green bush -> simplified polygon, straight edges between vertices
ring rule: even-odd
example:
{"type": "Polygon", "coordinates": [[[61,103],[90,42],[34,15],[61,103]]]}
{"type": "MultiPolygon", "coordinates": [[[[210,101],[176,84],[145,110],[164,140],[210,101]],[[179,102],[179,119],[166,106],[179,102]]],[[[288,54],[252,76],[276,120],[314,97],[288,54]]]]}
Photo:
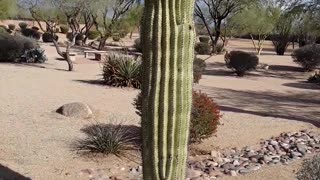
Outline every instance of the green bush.
{"type": "Polygon", "coordinates": [[[0,33],[8,33],[8,30],[6,26],[2,25],[0,25],[0,33]]]}
{"type": "Polygon", "coordinates": [[[202,77],[202,75],[206,67],[206,65],[205,61],[199,58],[195,58],[193,64],[193,71],[194,83],[199,83],[199,82],[202,77]]]}
{"type": "MultiPolygon", "coordinates": [[[[77,35],[75,39],[75,41],[82,41],[84,39],[84,35],[80,33],[80,34],[77,35]]],[[[71,42],[73,41],[73,35],[71,32],[66,34],[67,39],[71,42]]]]}
{"type": "Polygon", "coordinates": [[[97,39],[100,35],[99,31],[96,31],[92,30],[88,32],[88,39],[91,40],[97,39]]]}
{"type": "Polygon", "coordinates": [[[28,26],[28,24],[24,22],[20,22],[19,25],[20,29],[22,30],[27,28],[28,26]]]}
{"type": "Polygon", "coordinates": [[[142,47],[140,38],[139,38],[135,40],[134,43],[133,47],[139,52],[142,52],[142,47]]]}
{"type": "Polygon", "coordinates": [[[306,71],[310,71],[315,69],[315,68],[319,67],[320,63],[320,45],[312,44],[314,45],[307,45],[293,51],[292,55],[291,55],[294,61],[295,62],[303,67],[306,71]]]}
{"type": "Polygon", "coordinates": [[[119,34],[120,33],[115,33],[114,35],[113,33],[112,39],[113,37],[113,41],[118,42],[119,42],[121,38],[119,34]]]}
{"type": "Polygon", "coordinates": [[[35,49],[26,50],[24,54],[20,57],[22,57],[22,61],[24,62],[31,63],[43,63],[48,60],[47,59],[46,55],[44,54],[45,50],[41,48],[33,48],[35,49]]]}
{"type": "Polygon", "coordinates": [[[194,91],[193,94],[192,112],[191,116],[190,133],[190,141],[193,142],[200,142],[204,139],[208,138],[214,134],[217,130],[217,127],[219,123],[219,119],[221,118],[220,111],[218,105],[214,102],[212,98],[208,97],[205,93],[197,92],[194,91]]]}
{"type": "MultiPolygon", "coordinates": [[[[204,93],[194,91],[193,94],[192,109],[190,129],[190,142],[192,143],[196,143],[200,142],[205,139],[210,137],[217,131],[217,127],[219,123],[219,121],[221,117],[220,111],[218,105],[214,102],[212,98],[209,97],[204,93]]],[[[141,116],[142,110],[142,97],[141,93],[139,93],[133,104],[135,106],[137,115],[141,116]]]]}
{"type": "Polygon", "coordinates": [[[298,171],[297,175],[297,179],[300,180],[319,180],[320,176],[320,155],[317,155],[311,159],[305,160],[304,161],[302,165],[302,168],[298,171]]]}
{"type": "Polygon", "coordinates": [[[8,27],[11,31],[14,31],[16,27],[14,24],[9,24],[8,27]]]}
{"type": "Polygon", "coordinates": [[[197,43],[195,47],[195,51],[199,54],[202,55],[209,55],[211,52],[211,47],[208,43],[204,43],[200,42],[201,43],[197,43]]]}
{"type": "Polygon", "coordinates": [[[38,40],[40,40],[41,36],[41,34],[37,31],[33,29],[27,28],[21,30],[21,34],[24,36],[38,40]]]}
{"type": "Polygon", "coordinates": [[[119,125],[94,124],[81,130],[86,134],[86,138],[77,141],[73,144],[74,150],[84,153],[100,153],[108,155],[111,154],[118,156],[122,155],[125,151],[130,150],[138,150],[141,143],[141,129],[136,127],[134,128],[129,126],[119,125]]]}
{"type": "Polygon", "coordinates": [[[60,25],[60,29],[61,33],[66,34],[69,32],[69,26],[65,25],[60,25]]]}
{"type": "Polygon", "coordinates": [[[309,77],[308,82],[312,83],[316,83],[320,84],[320,72],[315,72],[314,74],[309,77]]]}
{"type": "Polygon", "coordinates": [[[53,38],[53,35],[51,33],[47,32],[45,32],[42,36],[43,43],[44,41],[46,43],[53,42],[54,38],[56,41],[58,41],[59,37],[56,35],[55,34],[53,38]]]}
{"type": "Polygon", "coordinates": [[[112,53],[111,54],[107,56],[107,60],[105,62],[103,66],[103,77],[106,84],[111,86],[122,87],[127,87],[140,88],[141,84],[140,76],[141,66],[141,61],[138,57],[138,60],[131,56],[126,55],[122,54],[112,53]]]}
{"type": "Polygon", "coordinates": [[[26,51],[37,48],[38,46],[35,40],[33,39],[18,35],[14,35],[14,36],[7,33],[0,33],[0,62],[20,62],[23,60],[21,59],[22,55],[24,55],[26,51]]]}
{"type": "Polygon", "coordinates": [[[233,69],[238,76],[244,76],[247,71],[254,70],[257,66],[259,63],[259,58],[255,55],[254,54],[241,51],[230,51],[232,52],[226,54],[225,57],[226,66],[231,69],[233,69]]]}
{"type": "Polygon", "coordinates": [[[206,36],[200,36],[199,39],[200,42],[203,43],[207,43],[208,44],[210,40],[210,37],[206,36]]]}
{"type": "Polygon", "coordinates": [[[218,43],[215,48],[215,49],[214,53],[217,54],[223,54],[225,51],[224,45],[222,43],[218,43]]]}

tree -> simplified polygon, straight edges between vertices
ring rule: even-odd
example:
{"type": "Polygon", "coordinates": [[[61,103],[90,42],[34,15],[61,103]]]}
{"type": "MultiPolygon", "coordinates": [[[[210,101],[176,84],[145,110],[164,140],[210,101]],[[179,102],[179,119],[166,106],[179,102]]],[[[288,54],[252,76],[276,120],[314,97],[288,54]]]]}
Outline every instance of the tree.
{"type": "Polygon", "coordinates": [[[194,56],[195,31],[192,13],[194,10],[194,0],[186,0],[182,1],[178,0],[145,0],[145,5],[141,30],[143,51],[142,72],[142,117],[143,145],[142,149],[143,165],[143,176],[144,180],[186,180],[186,172],[187,150],[192,98],[192,67],[194,56]]]}
{"type": "Polygon", "coordinates": [[[237,33],[245,35],[246,34],[250,35],[253,45],[258,55],[260,55],[263,49],[263,46],[266,39],[272,31],[274,27],[275,23],[277,19],[277,14],[261,4],[255,4],[253,5],[252,5],[247,8],[242,12],[233,17],[230,21],[237,26],[237,33]]]}
{"type": "Polygon", "coordinates": [[[92,14],[97,16],[99,17],[94,23],[97,30],[100,34],[100,41],[98,49],[101,50],[105,46],[106,42],[107,39],[112,36],[115,27],[119,22],[135,3],[136,0],[96,0],[98,1],[94,1],[90,2],[94,8],[91,9],[94,10],[92,14]]]}
{"type": "Polygon", "coordinates": [[[14,16],[17,12],[16,7],[17,9],[16,2],[15,0],[1,0],[0,3],[0,20],[3,19],[14,16]]]}
{"type": "Polygon", "coordinates": [[[218,42],[218,41],[222,33],[222,25],[223,21],[231,15],[236,13],[238,12],[246,6],[249,2],[253,3],[253,1],[243,0],[198,0],[196,1],[195,10],[195,15],[199,18],[201,19],[207,30],[211,40],[213,48],[214,50],[218,42]],[[214,26],[214,35],[211,31],[211,27],[214,26]]]}

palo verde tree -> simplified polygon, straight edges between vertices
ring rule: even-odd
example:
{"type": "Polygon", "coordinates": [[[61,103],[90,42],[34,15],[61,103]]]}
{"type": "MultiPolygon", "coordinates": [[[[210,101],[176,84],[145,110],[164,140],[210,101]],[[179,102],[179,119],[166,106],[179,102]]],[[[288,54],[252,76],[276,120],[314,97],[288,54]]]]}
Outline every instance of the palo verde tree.
{"type": "Polygon", "coordinates": [[[278,17],[278,14],[274,12],[267,7],[263,6],[261,3],[257,3],[249,6],[240,13],[239,13],[233,17],[232,18],[230,23],[232,23],[236,25],[237,29],[237,34],[242,35],[250,35],[253,45],[258,55],[260,55],[263,49],[263,46],[267,37],[269,36],[273,29],[276,21],[278,17]]]}
{"type": "Polygon", "coordinates": [[[90,2],[90,3],[92,7],[91,10],[91,16],[96,16],[94,23],[96,30],[99,31],[100,35],[100,40],[98,49],[100,50],[104,48],[107,39],[113,35],[115,29],[117,24],[119,24],[119,22],[125,15],[135,4],[136,0],[97,0],[90,2]]]}
{"type": "Polygon", "coordinates": [[[3,19],[11,17],[17,14],[17,8],[16,4],[17,6],[16,0],[1,0],[0,3],[0,19],[3,19]]]}
{"type": "Polygon", "coordinates": [[[142,90],[142,116],[143,146],[142,150],[143,162],[143,180],[186,180],[186,174],[187,148],[190,122],[192,95],[192,66],[194,58],[195,33],[193,20],[194,0],[144,0],[145,6],[141,31],[143,51],[142,72],[143,81],[142,90]]]}
{"type": "Polygon", "coordinates": [[[237,13],[246,6],[249,2],[252,3],[256,1],[254,0],[250,0],[252,1],[246,0],[198,0],[196,1],[195,10],[195,14],[197,18],[201,19],[207,30],[211,40],[213,48],[214,50],[219,40],[222,33],[222,29],[223,21],[231,15],[237,13]],[[211,30],[213,27],[214,31],[212,32],[211,30]]]}

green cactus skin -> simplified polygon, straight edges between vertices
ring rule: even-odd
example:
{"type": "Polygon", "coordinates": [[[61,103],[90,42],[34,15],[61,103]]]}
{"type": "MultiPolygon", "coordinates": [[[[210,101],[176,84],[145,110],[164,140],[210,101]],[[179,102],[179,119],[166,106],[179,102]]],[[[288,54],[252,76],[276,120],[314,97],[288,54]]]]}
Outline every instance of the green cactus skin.
{"type": "Polygon", "coordinates": [[[143,52],[143,60],[142,67],[143,71],[142,100],[142,114],[143,146],[142,150],[143,160],[143,176],[144,180],[185,180],[189,130],[192,98],[192,68],[194,56],[194,49],[195,37],[193,17],[194,5],[194,0],[145,0],[145,5],[141,31],[143,52]]]}

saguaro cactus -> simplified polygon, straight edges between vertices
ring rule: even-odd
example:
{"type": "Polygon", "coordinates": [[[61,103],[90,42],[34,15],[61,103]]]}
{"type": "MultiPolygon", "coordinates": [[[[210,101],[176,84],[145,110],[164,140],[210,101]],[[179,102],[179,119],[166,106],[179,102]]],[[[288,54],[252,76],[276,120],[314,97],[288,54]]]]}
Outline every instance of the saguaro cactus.
{"type": "Polygon", "coordinates": [[[142,26],[143,67],[142,104],[143,153],[143,172],[144,180],[185,180],[186,174],[187,147],[188,141],[192,95],[192,65],[194,57],[194,46],[195,38],[193,18],[194,4],[194,0],[145,0],[145,5],[142,26]]]}

